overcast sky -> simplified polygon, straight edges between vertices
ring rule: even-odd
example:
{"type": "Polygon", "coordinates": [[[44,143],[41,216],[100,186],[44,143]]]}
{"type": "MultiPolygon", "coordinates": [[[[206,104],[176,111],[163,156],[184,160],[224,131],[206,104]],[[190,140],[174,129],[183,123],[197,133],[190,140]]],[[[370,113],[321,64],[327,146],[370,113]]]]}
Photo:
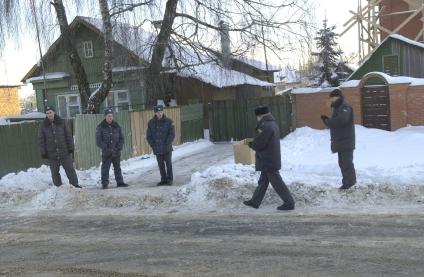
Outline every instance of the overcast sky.
{"type": "MultiPolygon", "coordinates": [[[[0,85],[10,85],[19,84],[21,79],[24,75],[36,62],[39,58],[38,48],[35,39],[30,37],[24,38],[25,43],[23,43],[18,50],[13,45],[4,50],[3,57],[0,58],[0,85]]],[[[318,7],[315,11],[318,25],[321,26],[322,20],[326,17],[330,25],[337,25],[337,32],[340,33],[343,29],[343,25],[351,16],[348,10],[356,10],[357,0],[315,0],[318,7]]],[[[340,46],[345,53],[357,52],[358,44],[357,40],[356,29],[354,29],[339,39],[340,46]]]]}

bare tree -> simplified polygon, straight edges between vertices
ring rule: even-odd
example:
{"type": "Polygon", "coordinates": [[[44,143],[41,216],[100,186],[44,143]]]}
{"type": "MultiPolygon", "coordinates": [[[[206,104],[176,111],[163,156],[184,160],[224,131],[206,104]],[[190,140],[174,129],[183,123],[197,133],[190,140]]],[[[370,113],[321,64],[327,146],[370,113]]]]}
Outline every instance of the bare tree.
{"type": "Polygon", "coordinates": [[[139,26],[156,31],[156,37],[153,43],[148,43],[151,48],[150,64],[147,72],[146,85],[147,83],[146,99],[147,105],[153,105],[157,99],[163,97],[164,93],[160,85],[160,73],[171,69],[178,70],[212,62],[231,68],[231,59],[242,59],[252,51],[261,52],[265,59],[266,67],[268,67],[268,58],[280,58],[288,52],[301,49],[303,44],[310,43],[311,32],[309,23],[313,22],[309,12],[309,0],[186,0],[156,0],[149,18],[145,13],[141,18],[135,11],[132,15],[135,22],[139,22],[139,26]],[[225,36],[232,38],[226,42],[221,40],[225,36]]]}

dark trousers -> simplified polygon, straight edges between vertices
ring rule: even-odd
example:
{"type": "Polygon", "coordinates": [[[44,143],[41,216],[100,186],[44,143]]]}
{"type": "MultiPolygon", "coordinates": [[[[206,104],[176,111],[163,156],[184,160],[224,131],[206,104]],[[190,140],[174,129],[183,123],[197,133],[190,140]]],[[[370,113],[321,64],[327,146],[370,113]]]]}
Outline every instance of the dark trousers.
{"type": "Polygon", "coordinates": [[[357,183],[356,182],[356,174],[353,161],[353,151],[338,152],[338,161],[340,169],[343,177],[342,184],[346,186],[352,186],[357,183]]]}
{"type": "Polygon", "coordinates": [[[78,178],[71,157],[67,157],[69,158],[59,159],[61,160],[53,159],[49,159],[48,163],[51,171],[52,179],[54,185],[57,186],[61,186],[62,182],[60,174],[60,167],[61,165],[64,169],[70,184],[75,185],[73,186],[78,185],[78,178]]]}
{"type": "Polygon", "coordinates": [[[162,182],[173,181],[173,177],[172,160],[172,150],[171,152],[164,154],[158,154],[156,155],[157,161],[159,168],[162,182]]]}
{"type": "Polygon", "coordinates": [[[102,185],[108,185],[109,183],[109,172],[111,164],[113,164],[115,179],[118,185],[124,183],[121,169],[120,164],[120,156],[114,157],[107,157],[103,156],[102,158],[101,175],[101,179],[102,185]]]}
{"type": "Polygon", "coordinates": [[[255,191],[252,197],[251,201],[255,204],[259,206],[264,197],[270,182],[274,189],[283,201],[285,205],[292,206],[294,207],[295,203],[293,198],[289,190],[283,180],[278,171],[268,172],[262,171],[260,177],[258,181],[258,186],[255,191]]]}

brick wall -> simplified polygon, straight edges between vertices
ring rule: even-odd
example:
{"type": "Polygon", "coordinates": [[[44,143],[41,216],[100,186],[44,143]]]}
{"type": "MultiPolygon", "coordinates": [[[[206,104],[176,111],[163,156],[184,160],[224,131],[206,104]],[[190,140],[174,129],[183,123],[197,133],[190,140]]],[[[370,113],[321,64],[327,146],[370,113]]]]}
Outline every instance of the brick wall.
{"type": "MultiPolygon", "coordinates": [[[[389,85],[391,131],[404,127],[409,124],[414,125],[424,125],[424,86],[409,86],[409,84],[397,84],[393,85],[389,85]]],[[[294,94],[294,100],[293,109],[295,112],[296,127],[308,126],[317,129],[324,129],[325,127],[320,118],[321,114],[331,115],[331,109],[328,104],[328,98],[329,92],[320,92],[316,93],[294,94]]],[[[362,124],[361,88],[358,87],[354,88],[342,88],[343,95],[352,106],[355,118],[355,124],[362,124]]]]}
{"type": "Polygon", "coordinates": [[[400,84],[396,85],[389,85],[390,105],[391,131],[393,131],[403,127],[407,125],[407,93],[409,85],[407,84],[400,84]]]}
{"type": "Polygon", "coordinates": [[[407,120],[408,124],[415,125],[424,125],[424,86],[411,86],[413,87],[409,87],[408,91],[407,100],[407,109],[408,113],[407,116],[407,120]]]}
{"type": "MultiPolygon", "coordinates": [[[[323,129],[327,127],[322,123],[320,116],[324,114],[331,117],[332,111],[329,102],[329,92],[320,92],[316,93],[294,94],[294,109],[296,117],[296,127],[301,127],[308,126],[315,129],[323,129]]],[[[342,90],[343,94],[349,103],[351,103],[354,111],[355,119],[355,124],[361,124],[362,121],[359,88],[343,88],[342,90]]]]}
{"type": "Polygon", "coordinates": [[[331,109],[328,103],[329,93],[327,92],[318,92],[320,93],[300,94],[294,94],[294,109],[296,117],[296,127],[301,127],[308,126],[315,129],[324,129],[325,127],[320,117],[321,115],[325,114],[329,116],[331,115],[331,109]]]}
{"type": "Polygon", "coordinates": [[[0,117],[14,115],[20,115],[21,110],[20,108],[18,94],[18,88],[20,87],[0,87],[0,117]]]}

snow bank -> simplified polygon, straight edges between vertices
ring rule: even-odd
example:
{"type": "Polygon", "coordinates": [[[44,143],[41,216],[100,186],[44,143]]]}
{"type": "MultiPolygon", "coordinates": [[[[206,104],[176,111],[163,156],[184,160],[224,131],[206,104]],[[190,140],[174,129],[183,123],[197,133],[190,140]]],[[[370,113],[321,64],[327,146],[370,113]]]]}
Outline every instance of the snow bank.
{"type": "MultiPolygon", "coordinates": [[[[341,184],[341,175],[337,162],[337,155],[330,152],[330,138],[328,130],[316,130],[306,127],[298,129],[281,141],[282,161],[283,167],[281,171],[283,178],[290,188],[297,202],[297,206],[324,206],[328,207],[359,204],[363,206],[402,204],[424,204],[424,146],[424,127],[407,127],[394,132],[390,132],[356,126],[357,138],[357,148],[354,155],[354,161],[357,172],[358,184],[352,189],[341,193],[338,189],[341,184]]],[[[237,165],[228,160],[226,164],[212,167],[204,172],[194,174],[190,183],[179,190],[179,195],[189,207],[197,209],[211,209],[223,206],[237,208],[242,206],[242,200],[249,199],[254,191],[259,175],[254,170],[253,166],[237,165]]],[[[281,205],[281,200],[273,193],[268,193],[264,201],[265,205],[281,205]]]]}

